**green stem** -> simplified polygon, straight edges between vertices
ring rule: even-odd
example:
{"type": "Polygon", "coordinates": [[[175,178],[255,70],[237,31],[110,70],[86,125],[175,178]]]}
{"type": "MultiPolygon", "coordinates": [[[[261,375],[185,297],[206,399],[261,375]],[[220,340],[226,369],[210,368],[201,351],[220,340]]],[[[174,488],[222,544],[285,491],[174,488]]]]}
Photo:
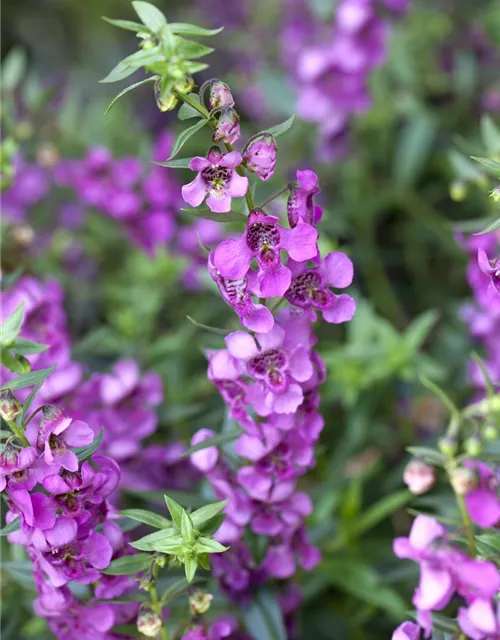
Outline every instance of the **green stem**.
{"type": "Polygon", "coordinates": [[[270,310],[274,315],[275,311],[287,300],[283,297],[276,302],[270,310]]]}
{"type": "Polygon", "coordinates": [[[277,198],[290,189],[290,184],[288,183],[278,191],[263,201],[263,202],[259,204],[259,208],[263,208],[271,202],[277,198]]]}
{"type": "MultiPolygon", "coordinates": [[[[194,100],[188,95],[174,89],[174,94],[181,100],[186,103],[202,115],[210,126],[214,129],[216,128],[215,122],[206,108],[194,100]]],[[[256,207],[250,189],[248,189],[245,198],[249,211],[253,210],[256,207]]],[[[236,168],[236,172],[241,176],[245,177],[245,171],[241,165],[236,168]]],[[[233,145],[225,143],[226,148],[229,153],[235,150],[233,145]]]]}
{"type": "Polygon", "coordinates": [[[162,613],[162,608],[161,603],[158,597],[157,584],[158,565],[154,563],[152,570],[153,581],[150,589],[151,605],[153,612],[157,614],[161,618],[162,622],[162,626],[160,632],[162,640],[168,640],[168,635],[165,627],[163,618],[162,613]]]}
{"type": "Polygon", "coordinates": [[[472,523],[470,519],[468,514],[463,496],[457,493],[456,494],[456,498],[459,509],[466,529],[467,535],[469,552],[474,559],[476,555],[476,550],[474,534],[472,523]]]}
{"type": "Polygon", "coordinates": [[[7,423],[10,428],[14,434],[19,440],[21,443],[23,447],[28,447],[31,445],[30,444],[21,428],[17,426],[15,422],[11,420],[6,420],[7,423]]]}

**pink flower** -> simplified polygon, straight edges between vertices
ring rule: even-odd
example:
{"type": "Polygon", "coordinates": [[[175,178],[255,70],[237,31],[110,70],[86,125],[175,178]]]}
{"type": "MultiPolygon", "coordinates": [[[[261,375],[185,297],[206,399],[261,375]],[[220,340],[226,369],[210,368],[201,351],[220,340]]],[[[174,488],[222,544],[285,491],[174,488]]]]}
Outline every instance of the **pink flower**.
{"type": "Polygon", "coordinates": [[[313,197],[320,192],[318,177],[316,173],[311,170],[298,170],[296,174],[297,178],[298,184],[291,187],[290,194],[287,204],[287,210],[289,223],[291,228],[295,227],[300,222],[305,222],[315,226],[321,217],[322,212],[320,207],[314,205],[313,197]]]}
{"type": "Polygon", "coordinates": [[[265,181],[271,178],[275,170],[277,155],[277,146],[273,136],[271,134],[265,133],[260,137],[253,140],[249,143],[243,154],[243,160],[246,167],[249,171],[256,173],[258,177],[265,181]]]}
{"type": "Polygon", "coordinates": [[[420,636],[420,628],[417,624],[407,621],[402,624],[395,629],[391,640],[419,640],[420,636]]]}
{"type": "Polygon", "coordinates": [[[242,162],[242,157],[240,153],[235,151],[222,155],[218,147],[213,147],[209,150],[207,158],[199,157],[193,158],[189,164],[190,169],[198,172],[197,177],[190,183],[182,187],[182,198],[189,204],[195,207],[199,206],[208,193],[206,202],[211,211],[219,213],[231,211],[231,197],[242,197],[246,194],[248,187],[248,179],[238,174],[235,170],[242,162]]]}
{"type": "Polygon", "coordinates": [[[500,295],[500,257],[497,257],[491,264],[485,251],[481,247],[478,250],[478,265],[481,270],[489,279],[488,289],[490,294],[496,295],[500,295]]]}
{"type": "Polygon", "coordinates": [[[37,442],[37,447],[44,450],[43,456],[47,465],[53,465],[73,472],[78,470],[78,459],[76,455],[69,447],[88,446],[94,439],[94,432],[84,421],[70,419],[61,411],[52,406],[43,409],[43,417],[38,431],[37,442]]]}
{"type": "Polygon", "coordinates": [[[495,526],[500,520],[500,499],[498,496],[498,479],[487,465],[479,461],[469,461],[464,463],[465,467],[473,470],[477,473],[479,482],[477,487],[465,495],[465,501],[468,513],[473,521],[481,527],[486,528],[495,526]]]}
{"type": "Polygon", "coordinates": [[[494,607],[490,600],[476,599],[466,608],[459,609],[458,618],[459,626],[466,636],[472,640],[498,640],[500,637],[500,612],[498,605],[494,607]]]}
{"type": "MultiPolygon", "coordinates": [[[[213,469],[217,462],[219,455],[218,450],[216,446],[209,446],[190,455],[190,461],[196,468],[203,472],[207,472],[213,469]]],[[[196,445],[206,440],[215,436],[217,434],[212,430],[203,428],[197,431],[193,436],[191,440],[191,446],[196,445]]]]}

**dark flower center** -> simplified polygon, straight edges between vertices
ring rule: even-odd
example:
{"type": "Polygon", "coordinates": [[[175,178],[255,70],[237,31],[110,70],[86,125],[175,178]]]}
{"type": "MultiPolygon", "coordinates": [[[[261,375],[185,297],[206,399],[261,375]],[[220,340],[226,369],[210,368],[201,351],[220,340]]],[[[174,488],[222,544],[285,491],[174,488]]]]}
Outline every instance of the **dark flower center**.
{"type": "Polygon", "coordinates": [[[280,384],[283,377],[280,371],[285,368],[287,362],[285,354],[281,350],[273,349],[260,354],[251,359],[247,364],[247,368],[250,374],[259,377],[263,377],[268,373],[273,383],[280,384]]]}
{"type": "Polygon", "coordinates": [[[308,271],[293,279],[290,287],[284,296],[293,304],[300,307],[308,307],[313,299],[319,303],[324,299],[326,300],[326,293],[321,290],[322,283],[320,275],[314,271],[308,271]]]}
{"type": "Polygon", "coordinates": [[[232,174],[232,169],[218,165],[212,165],[202,170],[201,174],[203,179],[206,183],[210,185],[214,188],[220,188],[224,186],[231,178],[232,174]]]}
{"type": "MultiPolygon", "coordinates": [[[[246,235],[246,241],[249,248],[253,251],[257,251],[278,245],[280,241],[280,236],[278,228],[273,224],[261,222],[256,222],[249,225],[246,235]]],[[[262,257],[264,252],[260,253],[262,257]]],[[[271,253],[274,257],[274,252],[271,253]]]]}

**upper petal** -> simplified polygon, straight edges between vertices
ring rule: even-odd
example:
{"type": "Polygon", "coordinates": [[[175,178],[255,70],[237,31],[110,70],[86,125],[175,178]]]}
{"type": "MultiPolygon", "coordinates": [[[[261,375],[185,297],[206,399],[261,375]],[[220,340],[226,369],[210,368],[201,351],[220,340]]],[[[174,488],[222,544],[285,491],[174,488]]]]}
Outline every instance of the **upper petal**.
{"type": "Polygon", "coordinates": [[[331,287],[342,288],[349,286],[352,282],[353,278],[353,264],[349,257],[342,252],[330,252],[325,258],[320,267],[320,269],[326,281],[331,287]]]}
{"type": "Polygon", "coordinates": [[[238,239],[233,239],[227,240],[218,245],[214,254],[214,263],[218,271],[225,277],[232,280],[238,280],[244,277],[250,266],[253,255],[247,244],[244,235],[238,239]]]}
{"type": "Polygon", "coordinates": [[[255,356],[259,353],[257,346],[253,337],[249,334],[242,331],[238,331],[228,335],[225,339],[226,345],[231,356],[243,360],[247,360],[255,356]]]}

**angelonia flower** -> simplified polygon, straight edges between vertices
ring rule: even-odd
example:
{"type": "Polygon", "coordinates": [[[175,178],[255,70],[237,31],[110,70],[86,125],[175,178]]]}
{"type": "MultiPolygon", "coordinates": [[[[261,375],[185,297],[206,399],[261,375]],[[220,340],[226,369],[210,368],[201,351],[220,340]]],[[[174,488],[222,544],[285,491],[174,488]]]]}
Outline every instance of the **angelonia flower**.
{"type": "Polygon", "coordinates": [[[216,108],[221,107],[225,107],[234,108],[235,102],[228,85],[220,80],[216,80],[211,82],[209,88],[209,95],[208,100],[209,110],[211,111],[216,108]]]}
{"type": "Polygon", "coordinates": [[[269,133],[263,133],[249,142],[243,153],[243,162],[245,167],[250,171],[256,174],[261,180],[266,181],[270,179],[274,173],[277,156],[277,146],[274,137],[269,133]]]}
{"type": "Polygon", "coordinates": [[[403,479],[410,492],[417,495],[428,492],[427,491],[434,485],[436,478],[435,468],[427,464],[423,461],[416,458],[408,462],[403,474],[403,479]]]}
{"type": "Polygon", "coordinates": [[[216,143],[222,142],[226,144],[233,144],[240,138],[240,131],[239,116],[233,108],[221,108],[221,112],[217,124],[217,125],[212,137],[213,141],[216,143]]]}

